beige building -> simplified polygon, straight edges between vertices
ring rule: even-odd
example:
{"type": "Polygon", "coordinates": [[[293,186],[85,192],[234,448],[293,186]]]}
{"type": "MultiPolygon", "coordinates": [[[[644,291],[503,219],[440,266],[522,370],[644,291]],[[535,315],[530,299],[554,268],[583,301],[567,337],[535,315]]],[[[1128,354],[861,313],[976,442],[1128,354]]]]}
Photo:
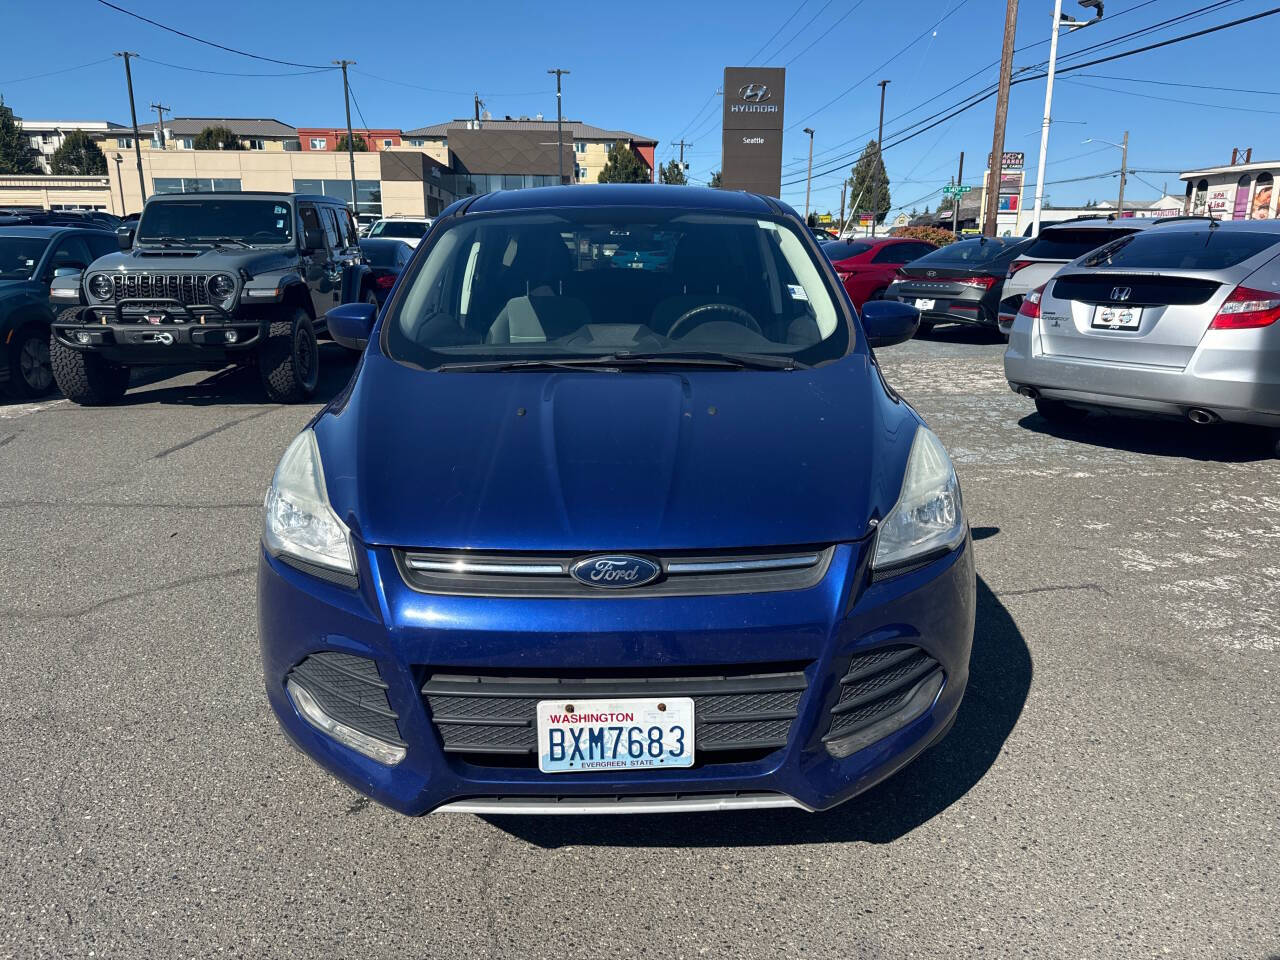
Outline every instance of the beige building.
{"type": "Polygon", "coordinates": [[[64,143],[68,134],[78,131],[84,133],[105,149],[113,148],[120,132],[128,129],[119,124],[107,121],[32,120],[18,118],[17,122],[27,137],[31,146],[37,153],[37,161],[45,174],[52,173],[51,162],[53,155],[64,143]]]}
{"type": "MultiPolygon", "coordinates": [[[[194,140],[205,128],[220,127],[228,129],[238,138],[242,149],[249,151],[283,152],[300,150],[297,129],[272,118],[174,117],[166,120],[163,126],[163,149],[167,151],[189,151],[194,149],[194,140]]],[[[161,149],[161,134],[157,122],[139,124],[140,143],[143,152],[161,149]]],[[[133,151],[132,129],[116,129],[103,144],[104,150],[133,151]]]]}
{"type": "Polygon", "coordinates": [[[36,207],[48,210],[71,209],[91,209],[118,212],[117,195],[112,196],[109,178],[104,176],[19,175],[0,176],[0,207],[36,207]]]}
{"type": "Polygon", "coordinates": [[[1223,220],[1274,219],[1280,216],[1280,193],[1274,189],[1276,179],[1280,177],[1280,161],[1246,162],[1188,171],[1180,174],[1180,179],[1186,182],[1184,203],[1186,212],[1193,215],[1210,215],[1223,220]]]}

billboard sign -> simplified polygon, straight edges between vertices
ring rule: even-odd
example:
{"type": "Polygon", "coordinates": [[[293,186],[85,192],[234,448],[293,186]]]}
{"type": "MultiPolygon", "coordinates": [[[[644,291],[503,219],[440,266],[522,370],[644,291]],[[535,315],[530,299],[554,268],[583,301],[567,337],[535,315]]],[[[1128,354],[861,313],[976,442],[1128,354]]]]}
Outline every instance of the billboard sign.
{"type": "Polygon", "coordinates": [[[785,68],[762,68],[728,67],[724,72],[722,163],[721,181],[723,189],[744,190],[776,197],[780,195],[784,112],[785,68]]]}

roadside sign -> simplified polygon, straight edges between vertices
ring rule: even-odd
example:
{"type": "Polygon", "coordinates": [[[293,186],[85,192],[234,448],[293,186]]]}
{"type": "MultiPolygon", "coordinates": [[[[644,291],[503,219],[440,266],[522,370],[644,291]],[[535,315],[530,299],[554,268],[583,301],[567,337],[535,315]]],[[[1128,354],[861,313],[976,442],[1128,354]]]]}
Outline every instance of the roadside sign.
{"type": "Polygon", "coordinates": [[[948,196],[959,195],[969,192],[973,189],[971,185],[962,185],[958,186],[954,185],[949,185],[943,188],[943,193],[948,196]]]}

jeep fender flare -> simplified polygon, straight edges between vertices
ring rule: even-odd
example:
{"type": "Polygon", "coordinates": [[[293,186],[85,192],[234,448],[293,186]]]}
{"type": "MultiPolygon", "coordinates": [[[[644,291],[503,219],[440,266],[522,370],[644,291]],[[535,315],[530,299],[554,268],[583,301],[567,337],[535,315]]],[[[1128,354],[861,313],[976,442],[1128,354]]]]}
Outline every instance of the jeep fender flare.
{"type": "Polygon", "coordinates": [[[288,276],[281,280],[281,296],[279,301],[282,305],[299,307],[304,310],[313,321],[317,319],[308,287],[301,279],[295,276],[288,276]]]}

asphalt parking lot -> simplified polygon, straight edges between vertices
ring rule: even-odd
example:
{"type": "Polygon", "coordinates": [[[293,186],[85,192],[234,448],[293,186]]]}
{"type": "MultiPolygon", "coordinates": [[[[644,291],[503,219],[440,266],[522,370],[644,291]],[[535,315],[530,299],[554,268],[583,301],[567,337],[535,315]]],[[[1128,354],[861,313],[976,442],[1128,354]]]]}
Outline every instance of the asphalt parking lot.
{"type": "MultiPolygon", "coordinates": [[[[114,408],[84,409],[63,401],[0,405],[0,583],[0,779],[0,958],[241,956],[446,958],[743,957],[1224,957],[1269,960],[1280,955],[1280,693],[1280,473],[1261,437],[1242,431],[1095,418],[1066,432],[1048,425],[1002,381],[999,343],[942,327],[932,337],[881,352],[888,379],[918,407],[950,448],[963,484],[979,562],[979,610],[970,689],[951,737],[898,776],[834,812],[586,818],[401,817],[366,801],[292,750],[278,731],[262,692],[255,623],[254,574],[263,493],[279,453],[316,408],[262,404],[253,372],[156,374],[114,408]]],[[[325,345],[322,396],[339,391],[354,365],[341,348],[325,345]]]]}

